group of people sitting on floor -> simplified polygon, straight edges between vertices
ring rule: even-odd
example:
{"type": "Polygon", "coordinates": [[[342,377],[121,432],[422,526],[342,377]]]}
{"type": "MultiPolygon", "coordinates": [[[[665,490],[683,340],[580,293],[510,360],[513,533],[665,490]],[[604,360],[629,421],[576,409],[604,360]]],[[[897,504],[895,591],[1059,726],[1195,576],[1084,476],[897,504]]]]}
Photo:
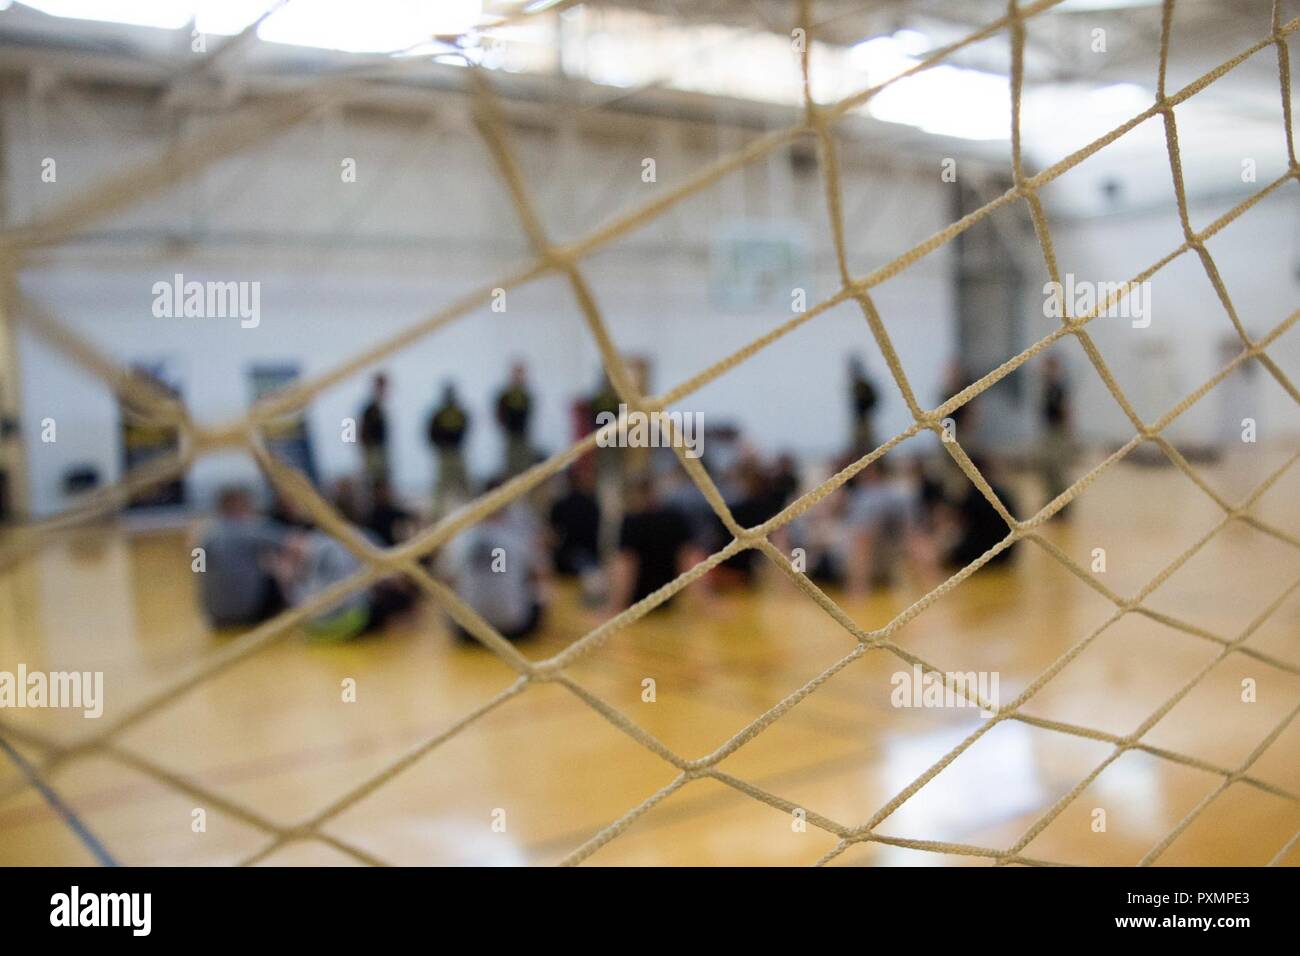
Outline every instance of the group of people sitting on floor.
{"type": "MultiPolygon", "coordinates": [[[[251,490],[231,485],[218,494],[216,516],[200,539],[203,559],[199,576],[199,599],[211,624],[221,628],[255,626],[288,607],[301,605],[357,573],[363,565],[352,551],[332,536],[316,528],[282,503],[270,518],[257,512],[251,490]]],[[[414,603],[415,591],[406,581],[389,576],[353,593],[345,593],[306,623],[307,632],[315,637],[342,639],[382,627],[390,618],[408,609],[414,603]]],[[[392,508],[378,494],[370,516],[382,526],[392,519],[385,513],[392,508]]],[[[376,544],[389,543],[368,527],[362,532],[376,544]]]]}
{"type": "MultiPolygon", "coordinates": [[[[994,550],[1010,531],[1007,522],[991,502],[945,456],[907,459],[902,466],[882,458],[856,474],[814,507],[771,531],[770,540],[801,573],[859,596],[874,587],[892,584],[905,572],[926,585],[994,550]]],[[[615,611],[643,599],[698,562],[727,546],[734,537],[699,489],[673,461],[633,480],[627,486],[624,512],[608,578],[609,610],[615,611]]],[[[729,468],[710,467],[708,453],[703,457],[711,478],[739,528],[754,528],[772,520],[809,487],[803,483],[792,458],[786,454],[770,461],[741,446],[729,468]]],[[[767,560],[752,547],[732,555],[703,577],[703,586],[715,592],[753,585],[767,560]]],[[[1017,505],[994,460],[979,459],[975,463],[1003,508],[1014,515],[1017,505]]],[[[1014,549],[1008,546],[989,558],[991,564],[1009,561],[1014,549]]],[[[853,463],[851,458],[838,463],[836,471],[853,463]]]]}
{"type": "MultiPolygon", "coordinates": [[[[612,614],[648,597],[704,558],[725,547],[734,537],[667,449],[658,449],[637,474],[620,476],[619,514],[603,505],[593,462],[580,462],[558,478],[541,505],[532,498],[514,500],[458,534],[425,560],[427,568],[497,632],[514,641],[541,628],[553,575],[578,579],[583,602],[612,614]]],[[[773,532],[771,541],[811,578],[860,594],[909,572],[928,582],[943,569],[964,566],[996,546],[1009,531],[998,511],[944,457],[897,464],[883,457],[855,475],[819,504],[773,532]]],[[[268,517],[258,514],[249,490],[229,487],[219,494],[216,518],[201,539],[206,565],[199,584],[202,603],[214,627],[252,626],[288,607],[300,606],[363,570],[363,564],[349,548],[281,501],[268,517]]],[[[775,517],[806,489],[791,455],[765,460],[731,432],[714,443],[702,462],[739,527],[753,528],[775,517]]],[[[309,634],[322,639],[345,639],[377,628],[416,605],[420,588],[401,575],[389,575],[331,601],[303,622],[309,634]]],[[[363,496],[347,479],[334,485],[335,508],[377,547],[398,544],[418,532],[422,519],[397,501],[386,479],[377,479],[363,496]]],[[[718,592],[752,585],[768,561],[749,548],[733,555],[703,577],[704,588],[718,592]]],[[[992,463],[976,462],[1000,500],[1013,512],[1015,508],[992,463]]],[[[451,625],[461,637],[471,638],[472,622],[452,616],[451,625]]],[[[1003,562],[1012,552],[1006,548],[993,559],[1003,562]]]]}
{"type": "MultiPolygon", "coordinates": [[[[843,585],[850,594],[864,594],[874,587],[895,584],[901,573],[910,573],[919,582],[932,587],[946,574],[968,565],[996,547],[1009,534],[1009,525],[988,498],[951,463],[939,458],[911,458],[900,466],[883,457],[849,479],[823,509],[817,509],[791,522],[783,542],[790,551],[800,547],[810,578],[843,585]]],[[[988,480],[994,495],[1011,514],[1015,514],[1015,499],[1003,483],[997,464],[989,460],[977,460],[973,463],[988,480]]],[[[991,556],[989,563],[1000,564],[1010,560],[1014,548],[1008,547],[991,556]]]]}
{"type": "MultiPolygon", "coordinates": [[[[551,483],[485,516],[421,561],[494,631],[513,641],[536,632],[543,622],[552,575],[577,579],[583,604],[613,614],[649,597],[736,537],[668,448],[625,450],[601,446],[551,483]]],[[[770,532],[769,539],[797,571],[858,596],[906,575],[927,586],[991,552],[989,563],[1009,561],[1013,547],[998,548],[1010,530],[1003,514],[946,453],[938,450],[924,457],[883,456],[850,476],[827,497],[770,532]]],[[[402,575],[389,574],[350,592],[341,584],[364,568],[353,551],[282,500],[263,518],[247,489],[227,488],[219,496],[216,519],[202,540],[206,563],[199,594],[208,617],[216,627],[254,626],[286,607],[300,606],[333,589],[339,593],[307,617],[305,627],[315,636],[344,639],[377,628],[414,607],[421,589],[402,575]]],[[[380,374],[363,414],[363,480],[341,478],[331,494],[336,511],[376,546],[394,547],[447,513],[450,482],[469,484],[459,446],[468,421],[451,387],[430,420],[430,440],[440,451],[433,512],[405,508],[389,484],[385,375],[380,374]]],[[[702,467],[739,528],[754,528],[772,520],[816,482],[805,482],[791,454],[767,458],[745,442],[737,427],[710,428],[702,467]]],[[[507,439],[502,476],[479,490],[485,493],[533,461],[526,430],[532,401],[523,365],[517,363],[497,401],[497,415],[507,439]]],[[[876,439],[873,421],[879,395],[860,360],[849,361],[851,438],[833,473],[842,473],[870,452],[876,439]]],[[[1051,440],[1049,494],[1059,493],[1069,437],[1068,394],[1059,362],[1049,357],[1045,367],[1044,432],[1051,440]]],[[[735,552],[701,578],[710,593],[751,585],[769,562],[751,547],[735,552]]],[[[1006,512],[1016,509],[996,462],[977,454],[973,462],[1006,512]]],[[[968,451],[978,446],[978,411],[972,402],[950,413],[968,451]]],[[[972,378],[954,363],[944,393],[957,394],[972,378]]],[[[589,403],[593,415],[617,400],[608,382],[589,403]]],[[[454,631],[468,638],[477,625],[460,608],[451,621],[454,631]]]]}

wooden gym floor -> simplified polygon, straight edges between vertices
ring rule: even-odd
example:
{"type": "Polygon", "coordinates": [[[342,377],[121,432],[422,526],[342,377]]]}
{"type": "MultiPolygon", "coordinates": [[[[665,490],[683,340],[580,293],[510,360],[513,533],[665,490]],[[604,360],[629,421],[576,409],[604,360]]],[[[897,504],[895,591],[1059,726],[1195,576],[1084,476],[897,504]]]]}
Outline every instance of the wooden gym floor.
{"type": "MultiPolygon", "coordinates": [[[[284,824],[298,823],[507,686],[515,676],[488,651],[455,643],[431,607],[384,635],[344,645],[311,645],[295,634],[207,681],[121,736],[120,746],[284,824]],[[356,678],[358,701],[341,702],[341,681],[356,678]]],[[[676,772],[559,686],[538,684],[455,736],[329,825],[330,833],[383,859],[400,864],[552,864],[671,780],[676,772]],[[505,810],[505,833],[491,827],[497,809],[505,810]]],[[[671,608],[635,624],[573,667],[569,674],[684,756],[703,756],[850,649],[853,639],[789,584],[773,580],[756,592],[711,597],[693,586],[671,608]],[[645,677],[656,680],[657,701],[640,700],[645,677]]],[[[185,539],[177,532],[135,533],[107,527],[54,538],[34,557],[0,577],[0,670],[103,670],[107,721],[232,640],[208,631],[195,610],[185,539]]],[[[724,761],[721,769],[843,824],[860,824],[979,724],[975,710],[900,709],[890,706],[890,676],[906,666],[884,652],[872,650],[724,761]]],[[[1017,569],[979,572],[896,634],[898,642],[945,670],[998,671],[1003,703],[1111,614],[1108,602],[1032,544],[1021,546],[1017,569]]],[[[1112,751],[1111,745],[1005,720],[879,825],[881,834],[999,848],[1009,846],[1112,751]]],[[[55,770],[50,782],[115,856],[126,864],[231,864],[259,850],[266,836],[210,807],[203,834],[190,828],[196,801],[102,755],[90,755],[55,770]]],[[[1215,505],[1174,469],[1120,464],[1087,491],[1067,525],[1050,525],[1050,538],[1085,567],[1096,547],[1107,549],[1106,585],[1130,596],[1220,519],[1215,505]]],[[[1027,713],[1126,735],[1219,653],[1216,644],[1130,614],[1108,629],[1026,706],[1027,713]]],[[[836,842],[814,826],[794,833],[789,815],[705,779],[668,797],[590,859],[595,864],[807,864],[836,842]]],[[[1212,773],[1128,750],[1022,851],[1050,862],[1133,865],[1222,781],[1212,773]],[[1106,810],[1106,832],[1092,830],[1095,808],[1106,810]]],[[[1300,703],[1300,676],[1236,653],[1221,662],[1143,740],[1233,769],[1300,703]],[[1242,703],[1242,680],[1256,681],[1257,702],[1242,703]]],[[[1234,522],[1156,591],[1146,604],[1220,635],[1234,637],[1300,578],[1300,550],[1234,522]]],[[[1238,781],[1221,794],[1157,861],[1161,864],[1265,864],[1300,830],[1300,804],[1238,781]]],[[[87,864],[93,857],[31,788],[0,801],[0,865],[87,864]]],[[[1297,588],[1249,640],[1248,645],[1300,668],[1300,593],[1297,588]]],[[[1294,720],[1252,766],[1251,775],[1289,793],[1300,793],[1300,720],[1294,720]]],[[[538,658],[555,652],[598,622],[569,589],[560,589],[545,636],[521,647],[538,658]]],[[[1255,452],[1204,471],[1211,484],[1235,501],[1285,456],[1255,452]]],[[[988,865],[986,860],[860,843],[835,864],[988,865]]],[[[1290,533],[1300,526],[1299,464],[1262,497],[1254,513],[1290,533]]],[[[64,711],[9,710],[0,719],[66,741],[96,730],[96,723],[64,711]]],[[[920,595],[901,589],[841,603],[863,626],[880,626],[920,595]]],[[[272,855],[270,864],[345,864],[350,858],[314,842],[299,842],[272,855]]],[[[0,758],[0,793],[10,793],[18,771],[0,758]]],[[[1300,845],[1280,861],[1300,866],[1300,845]]]]}

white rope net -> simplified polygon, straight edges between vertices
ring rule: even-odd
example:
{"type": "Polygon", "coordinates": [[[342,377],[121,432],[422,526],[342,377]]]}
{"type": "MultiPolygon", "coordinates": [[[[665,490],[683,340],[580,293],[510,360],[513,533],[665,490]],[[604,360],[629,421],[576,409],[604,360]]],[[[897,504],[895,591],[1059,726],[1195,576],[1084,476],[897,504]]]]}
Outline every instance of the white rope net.
{"type": "MultiPolygon", "coordinates": [[[[1300,29],[1300,17],[1283,22],[1279,0],[1273,4],[1270,34],[1179,90],[1165,88],[1175,2],[1164,2],[1156,98],[1149,108],[1035,175],[1026,175],[1021,158],[1020,116],[1026,23],[1063,0],[1010,1],[1005,16],[937,51],[897,77],[832,103],[815,102],[808,77],[814,21],[811,0],[796,8],[794,24],[809,33],[801,55],[804,105],[802,123],[764,135],[661,195],[568,244],[550,242],[519,168],[487,77],[472,68],[477,121],[533,250],[534,259],[325,373],[257,401],[244,418],[216,427],[195,423],[179,402],[108,358],[33,303],[15,300],[14,316],[106,384],[153,422],[179,430],[181,449],[92,494],[76,511],[9,531],[4,546],[5,563],[21,560],[39,546],[42,534],[114,512],[141,490],[183,474],[198,458],[237,447],[252,455],[279,491],[360,559],[364,569],[245,634],[80,740],[67,744],[5,722],[0,732],[38,752],[37,779],[90,754],[110,758],[261,831],[268,840],[243,863],[257,863],[294,841],[319,841],[365,864],[385,862],[327,831],[326,825],[486,715],[540,683],[556,683],[643,747],[677,769],[675,779],[593,834],[565,858],[566,865],[583,862],[662,801],[697,780],[710,779],[785,812],[804,811],[807,822],[838,840],[818,862],[826,863],[857,844],[876,843],[930,852],[986,858],[996,864],[1048,864],[1022,851],[1106,769],[1129,750],[1206,772],[1221,780],[1139,862],[1149,866],[1231,785],[1241,784],[1297,804],[1300,795],[1251,774],[1252,766],[1300,712],[1299,700],[1238,766],[1226,766],[1144,742],[1144,736],[1226,658],[1242,654],[1295,676],[1300,668],[1245,643],[1300,586],[1300,575],[1239,633],[1223,635],[1144,605],[1147,598],[1232,522],[1241,522],[1297,550],[1300,537],[1257,518],[1251,508],[1300,457],[1294,453],[1239,502],[1226,501],[1164,436],[1165,428],[1245,363],[1258,361],[1297,404],[1300,392],[1266,350],[1300,318],[1298,309],[1258,339],[1249,336],[1205,242],[1269,195],[1300,177],[1293,134],[1287,37],[1300,29]],[[598,446],[596,431],[397,546],[379,549],[342,518],[304,476],[267,451],[261,428],[302,408],[323,391],[490,302],[494,289],[511,289],[548,273],[566,279],[618,396],[633,410],[658,412],[694,393],[786,335],[842,303],[857,303],[914,423],[754,528],[740,527],[700,462],[676,449],[679,460],[733,538],[724,548],[547,659],[530,661],[421,565],[419,559],[492,512],[532,490],[598,446]],[[1089,336],[1088,325],[1125,294],[1118,291],[1083,315],[1064,314],[1060,327],[931,410],[920,406],[872,300],[872,290],[1003,207],[1027,202],[1047,271],[1057,283],[1062,279],[1039,190],[1143,122],[1162,117],[1184,241],[1129,280],[1135,287],[1187,252],[1197,255],[1242,346],[1231,361],[1154,423],[1141,420],[1089,336]],[[508,687],[298,824],[289,827],[117,743],[121,732],[164,710],[199,685],[291,635],[295,626],[392,572],[405,575],[518,674],[508,687]],[[877,629],[863,629],[768,539],[905,440],[927,430],[942,435],[943,419],[1063,338],[1074,337],[1134,428],[1131,438],[1028,520],[1015,519],[956,440],[942,446],[1008,525],[1000,543],[877,629]],[[897,633],[1001,552],[1020,541],[1030,541],[1114,606],[1110,617],[1067,649],[1005,706],[976,698],[992,716],[864,820],[837,821],[720,770],[719,765],[841,671],[870,653],[887,653],[953,686],[951,672],[903,647],[897,633]],[[783,145],[811,137],[820,152],[827,212],[841,285],[839,291],[659,396],[640,395],[582,271],[585,257],[783,145]],[[568,668],[727,559],[754,548],[845,630],[847,652],[704,756],[681,756],[570,676],[568,668]],[[853,277],[847,262],[834,127],[841,119],[899,80],[942,63],[956,51],[1006,31],[1011,52],[1012,188],[866,275],[853,277]],[[1007,721],[1113,745],[1109,754],[1008,846],[992,847],[897,837],[879,832],[880,824],[987,733],[1007,721]],[[1129,597],[1117,594],[1040,533],[1044,525],[1109,469],[1149,441],[1222,510],[1217,524],[1129,597]],[[1270,45],[1276,52],[1289,169],[1198,232],[1189,221],[1174,109],[1270,45]],[[1129,615],[1144,616],[1218,648],[1218,654],[1127,735],[1025,714],[1021,708],[1116,622],[1129,615]]],[[[284,96],[227,122],[219,134],[181,143],[155,161],[109,181],[27,227],[4,233],[2,252],[13,269],[27,250],[50,245],[276,130],[301,121],[343,93],[347,79],[329,78],[307,94],[284,96]]],[[[1298,832],[1271,859],[1280,863],[1300,839],[1298,832]]]]}

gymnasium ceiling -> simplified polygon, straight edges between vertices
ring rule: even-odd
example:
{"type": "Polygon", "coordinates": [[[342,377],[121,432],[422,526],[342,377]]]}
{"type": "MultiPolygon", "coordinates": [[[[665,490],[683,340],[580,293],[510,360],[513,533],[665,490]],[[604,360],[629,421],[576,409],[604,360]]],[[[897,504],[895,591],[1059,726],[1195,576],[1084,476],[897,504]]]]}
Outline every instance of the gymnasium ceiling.
{"type": "MultiPolygon", "coordinates": [[[[1161,0],[1065,0],[1060,5],[1033,18],[1027,34],[1027,78],[1033,82],[1085,79],[1140,82],[1150,79],[1154,50],[1158,50],[1161,27],[1161,0]],[[1077,42],[1081,32],[1088,33],[1097,26],[1107,30],[1107,57],[1094,56],[1088,46],[1077,42]]],[[[850,47],[866,38],[911,28],[927,33],[941,44],[954,41],[1007,14],[1006,0],[818,0],[814,4],[818,37],[829,42],[850,47]]],[[[1194,57],[1199,62],[1221,52],[1219,62],[1268,33],[1272,0],[1178,0],[1175,7],[1173,62],[1194,57]]],[[[794,5],[790,0],[605,0],[603,5],[638,10],[697,25],[716,24],[788,32],[794,5]]],[[[1006,71],[1005,44],[992,44],[980,51],[960,51],[952,58],[965,66],[1006,71]]],[[[1275,77],[1271,64],[1264,64],[1266,74],[1275,77]]],[[[1300,14],[1299,6],[1288,15],[1300,14]]]]}
{"type": "MultiPolygon", "coordinates": [[[[1031,19],[1027,37],[1027,79],[1031,82],[1083,80],[1149,82],[1154,51],[1159,47],[1161,12],[1160,0],[1066,0],[1031,19]],[[1099,27],[1107,31],[1107,55],[1097,56],[1082,39],[1099,27]]],[[[797,4],[792,0],[595,0],[584,4],[566,0],[437,0],[430,8],[465,12],[440,14],[440,23],[486,23],[502,16],[530,23],[552,20],[555,7],[572,17],[578,11],[625,11],[645,14],[645,22],[693,28],[727,27],[752,33],[789,34],[797,4]],[[544,12],[531,17],[525,11],[536,8],[544,12]]],[[[1006,0],[813,0],[816,37],[827,44],[850,47],[866,39],[906,29],[922,32],[939,47],[1006,15],[1006,0]]],[[[1177,0],[1171,60],[1220,61],[1260,38],[1268,29],[1272,0],[1177,0]]],[[[0,32],[12,23],[32,37],[60,32],[68,41],[104,36],[95,20],[45,15],[50,12],[107,10],[126,0],[0,0],[0,32]]],[[[274,4],[274,0],[145,0],[138,8],[222,8],[224,22],[243,24],[274,4]]],[[[1006,72],[1006,36],[953,54],[952,63],[998,72],[1006,72]]],[[[285,18],[292,10],[311,11],[314,0],[293,0],[269,19],[285,18]]],[[[183,13],[170,19],[184,23],[183,13]]]]}
{"type": "MultiPolygon", "coordinates": [[[[504,93],[530,98],[552,97],[558,80],[562,100],[657,109],[710,100],[797,111],[802,98],[788,52],[795,3],[790,0],[444,0],[424,6],[386,0],[326,8],[313,0],[291,0],[211,70],[231,91],[262,79],[324,74],[367,62],[395,62],[372,54],[412,46],[426,54],[421,82],[458,86],[462,78],[450,45],[426,42],[432,34],[507,17],[497,48],[467,50],[496,71],[504,93]]],[[[1153,98],[1162,13],[1157,0],[1068,0],[1028,21],[1024,118],[1027,158],[1051,161],[1143,110],[1153,98]],[[1106,31],[1104,56],[1091,49],[1097,29],[1106,31]]],[[[0,63],[46,89],[57,85],[60,75],[160,81],[175,92],[174,77],[191,69],[190,28],[230,36],[272,6],[266,0],[0,0],[0,63]],[[161,19],[128,25],[50,13],[100,17],[116,6],[155,12],[161,19]]],[[[818,41],[814,90],[827,102],[869,86],[1006,14],[1006,0],[814,0],[814,36],[818,41]]],[[[941,150],[998,146],[1007,139],[1009,41],[1004,31],[947,56],[944,67],[897,84],[866,106],[880,142],[922,144],[930,136],[941,150]]],[[[1202,155],[1221,150],[1223,158],[1276,154],[1281,115],[1276,57],[1265,49],[1178,110],[1189,119],[1186,139],[1202,155]]],[[[1269,34],[1272,0],[1177,0],[1169,65],[1169,87],[1175,90],[1269,34]]],[[[1124,139],[1162,158],[1163,132],[1155,128],[1124,139]]],[[[1300,13],[1289,1],[1283,15],[1300,13]]]]}

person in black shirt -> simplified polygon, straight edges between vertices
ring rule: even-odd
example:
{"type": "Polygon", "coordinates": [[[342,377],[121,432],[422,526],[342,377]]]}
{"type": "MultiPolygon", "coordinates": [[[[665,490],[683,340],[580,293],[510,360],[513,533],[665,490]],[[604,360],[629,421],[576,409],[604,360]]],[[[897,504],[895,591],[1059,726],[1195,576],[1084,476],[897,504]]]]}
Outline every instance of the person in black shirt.
{"type": "MultiPolygon", "coordinates": [[[[739,468],[740,497],[736,500],[728,503],[733,517],[741,527],[748,529],[762,524],[774,516],[781,510],[783,503],[770,478],[759,462],[751,459],[742,462],[739,468]]],[[[752,583],[760,558],[759,552],[755,549],[745,549],[725,561],[723,566],[738,574],[743,583],[752,583]]],[[[724,547],[731,536],[725,533],[724,547]]]]}
{"type": "Polygon", "coordinates": [[[528,431],[532,408],[532,396],[526,382],[526,367],[521,363],[515,363],[511,370],[509,384],[498,394],[496,406],[497,419],[505,434],[506,442],[505,467],[505,477],[512,477],[527,469],[532,463],[532,454],[528,437],[528,431]]]}
{"type": "MultiPolygon", "coordinates": [[[[1009,526],[979,489],[968,480],[964,494],[952,504],[958,530],[956,540],[947,551],[944,562],[950,569],[959,569],[974,561],[997,544],[1011,532],[1009,526]]],[[[1000,481],[996,466],[988,460],[972,458],[972,463],[985,478],[996,496],[1013,516],[1017,514],[1016,502],[1008,490],[1000,481]]],[[[1010,561],[1017,546],[1013,544],[990,560],[989,565],[1005,564],[1010,561]]]]}
{"type": "Polygon", "coordinates": [[[1040,412],[1041,428],[1040,471],[1048,500],[1054,499],[1066,490],[1069,485],[1067,473],[1072,451],[1070,395],[1061,364],[1056,355],[1048,355],[1045,360],[1040,412]]]}
{"type": "Polygon", "coordinates": [[[927,467],[925,459],[919,456],[910,460],[908,467],[911,482],[916,492],[918,506],[917,523],[922,530],[927,533],[933,532],[941,522],[943,509],[946,505],[944,484],[934,476],[931,469],[927,467]]]}
{"type": "MultiPolygon", "coordinates": [[[[622,511],[626,459],[625,450],[619,446],[620,437],[616,429],[605,444],[598,444],[592,453],[595,473],[595,494],[603,515],[607,518],[601,528],[600,554],[607,554],[615,550],[622,511]]],[[[621,400],[606,373],[602,372],[600,382],[594,392],[587,400],[587,410],[591,430],[598,431],[606,413],[617,420],[621,400]]]]}
{"type": "Polygon", "coordinates": [[[565,575],[580,575],[598,565],[600,521],[600,510],[594,491],[594,481],[591,471],[586,469],[569,468],[566,493],[555,501],[550,510],[549,519],[554,538],[553,561],[556,572],[565,575]]]}
{"type": "Polygon", "coordinates": [[[435,454],[437,473],[434,497],[435,516],[440,516],[448,510],[453,501],[465,501],[469,496],[469,482],[462,449],[470,419],[468,414],[460,403],[455,386],[449,383],[444,386],[442,400],[431,414],[428,424],[428,438],[435,454]]]}
{"type": "Polygon", "coordinates": [[[602,373],[600,384],[589,400],[590,411],[592,419],[592,427],[596,428],[603,412],[617,417],[621,399],[612,384],[607,373],[602,373]]]}
{"type": "Polygon", "coordinates": [[[771,481],[772,485],[772,490],[777,502],[779,510],[785,507],[794,500],[801,488],[801,480],[797,464],[792,454],[782,453],[777,458],[774,464],[771,481]]]}
{"type": "Polygon", "coordinates": [[[876,388],[867,374],[860,358],[853,356],[849,362],[851,395],[852,429],[850,451],[854,459],[864,456],[875,447],[873,417],[878,401],[876,388]]]}
{"type": "Polygon", "coordinates": [[[629,491],[630,507],[622,522],[611,580],[610,599],[611,610],[618,611],[639,601],[673,580],[688,562],[688,548],[692,529],[676,509],[662,505],[658,499],[652,478],[644,476],[631,481],[629,491]]]}
{"type": "MultiPolygon", "coordinates": [[[[941,404],[974,384],[976,378],[960,360],[954,360],[947,367],[942,388],[941,404]]],[[[973,432],[978,406],[978,398],[974,398],[948,413],[956,429],[955,438],[965,446],[975,441],[975,436],[968,433],[973,432]]]]}
{"type": "Polygon", "coordinates": [[[390,547],[409,537],[414,523],[414,516],[396,503],[389,482],[381,479],[372,486],[371,495],[371,505],[366,517],[365,526],[383,544],[390,547]]]}
{"type": "MultiPolygon", "coordinates": [[[[941,420],[942,440],[946,442],[956,441],[967,455],[973,457],[985,451],[981,425],[980,401],[977,397],[952,410],[941,420]]],[[[968,480],[950,453],[951,449],[945,449],[933,476],[943,487],[945,497],[951,500],[959,500],[964,496],[968,480]]],[[[961,360],[954,359],[946,366],[940,390],[939,404],[943,404],[973,384],[977,380],[961,360]]]]}
{"type": "Polygon", "coordinates": [[[361,492],[354,478],[350,476],[342,476],[335,481],[330,492],[330,500],[337,512],[352,525],[359,525],[363,523],[364,511],[361,492]]]}
{"type": "Polygon", "coordinates": [[[389,472],[388,453],[388,422],[384,405],[388,392],[388,379],[384,373],[374,375],[370,400],[364,408],[361,416],[359,440],[363,451],[365,475],[368,483],[373,484],[376,480],[387,477],[389,472]]]}

